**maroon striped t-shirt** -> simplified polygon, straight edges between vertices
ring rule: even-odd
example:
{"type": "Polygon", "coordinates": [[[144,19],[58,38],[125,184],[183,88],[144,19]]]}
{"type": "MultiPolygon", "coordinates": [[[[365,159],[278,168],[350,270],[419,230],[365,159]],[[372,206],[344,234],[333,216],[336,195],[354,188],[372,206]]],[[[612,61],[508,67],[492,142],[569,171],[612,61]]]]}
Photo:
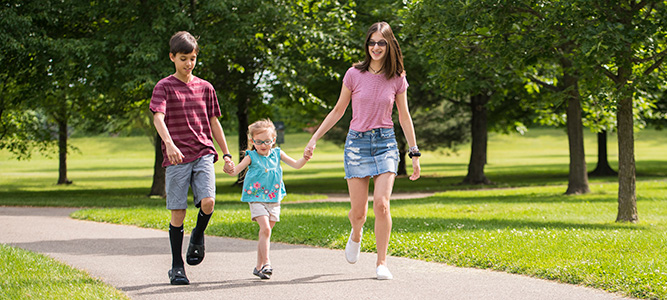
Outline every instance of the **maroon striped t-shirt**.
{"type": "MultiPolygon", "coordinates": [[[[212,85],[208,82],[195,76],[189,83],[185,83],[171,74],[158,82],[154,88],[150,104],[150,109],[153,113],[160,112],[165,114],[165,122],[170,135],[175,145],[184,155],[183,163],[191,162],[207,154],[215,154],[214,163],[218,158],[212,138],[210,117],[219,117],[221,114],[216,93],[212,85]]],[[[164,158],[162,166],[171,165],[167,157],[164,141],[161,146],[164,158]]]]}

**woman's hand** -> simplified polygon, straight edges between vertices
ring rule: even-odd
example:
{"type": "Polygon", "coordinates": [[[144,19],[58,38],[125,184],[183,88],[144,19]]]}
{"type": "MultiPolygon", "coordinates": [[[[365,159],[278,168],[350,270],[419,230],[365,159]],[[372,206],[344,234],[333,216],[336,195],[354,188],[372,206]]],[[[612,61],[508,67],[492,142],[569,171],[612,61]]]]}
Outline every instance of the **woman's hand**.
{"type": "Polygon", "coordinates": [[[310,160],[312,157],[314,153],[314,151],[316,147],[316,142],[311,140],[305,148],[303,157],[307,160],[310,160]]]}
{"type": "Polygon", "coordinates": [[[416,157],[416,156],[412,158],[413,173],[412,174],[409,178],[413,181],[419,179],[420,177],[420,170],[421,170],[419,161],[419,157],[416,157]]]}

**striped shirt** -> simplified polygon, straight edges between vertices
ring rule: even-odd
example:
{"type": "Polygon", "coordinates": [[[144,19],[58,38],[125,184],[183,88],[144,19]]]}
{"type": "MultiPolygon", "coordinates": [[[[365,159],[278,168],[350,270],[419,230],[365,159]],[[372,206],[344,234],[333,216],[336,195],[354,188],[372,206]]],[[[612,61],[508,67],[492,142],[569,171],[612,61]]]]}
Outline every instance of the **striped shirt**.
{"type": "MultiPolygon", "coordinates": [[[[213,142],[211,130],[210,118],[221,116],[218,100],[213,86],[208,82],[195,76],[188,84],[171,75],[158,82],[154,88],[150,104],[150,110],[154,113],[159,112],[165,114],[165,124],[174,143],[184,156],[183,163],[191,162],[207,154],[215,154],[214,163],[218,158],[213,142]]],[[[162,142],[162,151],[164,159],[161,165],[165,167],[171,164],[168,159],[164,142],[162,142]]]]}
{"type": "Polygon", "coordinates": [[[378,128],[393,128],[392,111],[396,96],[406,91],[409,85],[405,76],[394,76],[388,81],[384,74],[373,74],[370,72],[362,72],[354,67],[350,67],[343,78],[344,85],[351,91],[352,113],[352,119],[350,123],[350,129],[357,131],[362,132],[378,128]]]}

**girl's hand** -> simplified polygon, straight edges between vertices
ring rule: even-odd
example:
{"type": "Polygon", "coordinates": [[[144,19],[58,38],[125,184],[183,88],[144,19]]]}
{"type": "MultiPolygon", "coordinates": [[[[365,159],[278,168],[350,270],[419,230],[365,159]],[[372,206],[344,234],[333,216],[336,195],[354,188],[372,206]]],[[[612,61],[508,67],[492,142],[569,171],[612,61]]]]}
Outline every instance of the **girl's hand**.
{"type": "Polygon", "coordinates": [[[314,141],[310,141],[304,150],[304,155],[303,155],[306,160],[310,160],[312,158],[314,151],[316,147],[316,142],[314,141]]]}
{"type": "Polygon", "coordinates": [[[419,157],[413,157],[412,159],[413,173],[410,177],[410,180],[414,181],[420,178],[420,173],[421,167],[420,169],[419,157]]]}
{"type": "Polygon", "coordinates": [[[231,175],[234,171],[234,163],[231,159],[227,161],[226,160],[223,169],[224,172],[231,175]]]}

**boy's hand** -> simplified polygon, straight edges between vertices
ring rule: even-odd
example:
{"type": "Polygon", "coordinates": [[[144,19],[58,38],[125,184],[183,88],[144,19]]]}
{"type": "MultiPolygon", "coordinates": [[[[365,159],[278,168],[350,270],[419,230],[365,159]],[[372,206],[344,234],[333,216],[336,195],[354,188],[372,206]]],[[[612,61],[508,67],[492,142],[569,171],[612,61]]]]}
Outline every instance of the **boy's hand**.
{"type": "Polygon", "coordinates": [[[225,160],[225,164],[223,168],[223,171],[228,174],[232,174],[234,170],[235,165],[234,163],[230,158],[229,160],[225,160]]]}
{"type": "Polygon", "coordinates": [[[166,144],[166,151],[167,157],[170,163],[175,164],[173,165],[180,164],[183,160],[184,156],[181,152],[176,146],[172,144],[168,144],[167,146],[166,144]]]}

